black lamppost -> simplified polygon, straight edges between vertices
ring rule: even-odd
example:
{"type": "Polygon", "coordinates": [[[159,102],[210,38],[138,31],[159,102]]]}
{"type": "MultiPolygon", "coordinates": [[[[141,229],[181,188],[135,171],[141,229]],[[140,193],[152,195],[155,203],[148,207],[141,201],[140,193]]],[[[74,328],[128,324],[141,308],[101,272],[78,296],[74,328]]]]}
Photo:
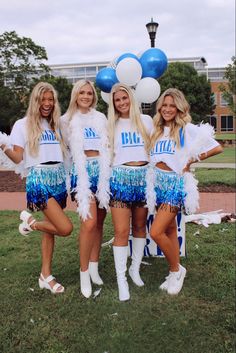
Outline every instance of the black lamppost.
{"type": "Polygon", "coordinates": [[[153,18],[151,18],[151,22],[147,23],[146,25],[147,31],[148,31],[151,42],[151,47],[155,48],[155,40],[157,29],[159,25],[158,23],[153,21],[153,18]]]}

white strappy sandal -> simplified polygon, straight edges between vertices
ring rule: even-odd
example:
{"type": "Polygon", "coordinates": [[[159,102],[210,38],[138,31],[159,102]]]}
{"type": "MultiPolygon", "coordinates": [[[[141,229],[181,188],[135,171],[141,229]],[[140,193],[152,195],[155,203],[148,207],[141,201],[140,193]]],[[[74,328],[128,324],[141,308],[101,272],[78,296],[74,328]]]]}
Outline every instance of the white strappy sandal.
{"type": "Polygon", "coordinates": [[[37,220],[33,219],[29,222],[28,223],[29,219],[33,217],[30,213],[24,210],[20,214],[20,219],[22,222],[19,226],[19,232],[24,236],[28,236],[31,231],[32,233],[33,229],[31,227],[36,221],[37,220]]]}
{"type": "Polygon", "coordinates": [[[49,282],[52,282],[50,281],[55,280],[55,277],[51,275],[50,275],[46,278],[45,279],[43,275],[41,273],[38,281],[40,289],[48,289],[51,293],[55,294],[59,294],[63,293],[65,289],[61,284],[57,283],[52,287],[50,286],[49,282]],[[61,288],[60,289],[60,290],[57,289],[61,288]]]}

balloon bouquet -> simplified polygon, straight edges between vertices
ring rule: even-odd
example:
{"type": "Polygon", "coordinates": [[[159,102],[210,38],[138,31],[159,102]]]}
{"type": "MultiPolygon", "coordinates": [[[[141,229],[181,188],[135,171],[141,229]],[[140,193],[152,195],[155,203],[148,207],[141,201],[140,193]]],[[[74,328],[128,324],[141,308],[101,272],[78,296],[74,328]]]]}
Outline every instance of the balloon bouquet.
{"type": "Polygon", "coordinates": [[[131,53],[125,53],[112,61],[109,66],[100,70],[96,76],[96,84],[101,90],[102,99],[107,103],[109,102],[109,93],[113,85],[118,82],[123,83],[133,88],[135,92],[135,95],[140,104],[143,103],[152,103],[156,101],[160,94],[160,86],[157,80],[165,71],[167,68],[167,58],[164,52],[157,48],[150,48],[142,53],[139,57],[131,53]]]}

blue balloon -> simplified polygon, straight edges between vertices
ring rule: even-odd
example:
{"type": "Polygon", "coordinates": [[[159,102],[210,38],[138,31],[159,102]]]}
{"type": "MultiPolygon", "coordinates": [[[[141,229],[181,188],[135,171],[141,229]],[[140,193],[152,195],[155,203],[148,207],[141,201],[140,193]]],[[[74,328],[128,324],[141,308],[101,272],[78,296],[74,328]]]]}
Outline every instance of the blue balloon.
{"type": "Polygon", "coordinates": [[[107,67],[102,69],[97,73],[96,78],[96,85],[104,92],[108,93],[110,92],[113,85],[118,82],[118,80],[116,76],[116,73],[114,69],[109,67],[107,67]]]}
{"type": "Polygon", "coordinates": [[[126,58],[133,58],[137,60],[138,62],[139,60],[139,59],[135,54],[129,53],[125,53],[123,54],[119,57],[118,58],[116,61],[116,65],[122,60],[126,58]]]}
{"type": "Polygon", "coordinates": [[[141,64],[143,75],[142,73],[142,78],[149,77],[155,78],[155,79],[160,77],[165,71],[167,69],[168,61],[167,57],[163,51],[157,48],[151,48],[147,50],[141,55],[141,56],[139,60],[141,64]]]}

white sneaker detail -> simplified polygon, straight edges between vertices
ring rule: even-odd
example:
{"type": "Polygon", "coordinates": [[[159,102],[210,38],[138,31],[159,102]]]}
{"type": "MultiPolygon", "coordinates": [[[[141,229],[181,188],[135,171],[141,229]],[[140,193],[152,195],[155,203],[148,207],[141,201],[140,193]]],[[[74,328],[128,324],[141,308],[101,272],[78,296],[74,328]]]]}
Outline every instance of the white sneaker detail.
{"type": "Polygon", "coordinates": [[[168,284],[167,290],[168,294],[172,295],[176,295],[181,291],[186,273],[187,272],[185,268],[181,265],[179,265],[179,271],[177,272],[170,272],[168,278],[168,284]]]}

